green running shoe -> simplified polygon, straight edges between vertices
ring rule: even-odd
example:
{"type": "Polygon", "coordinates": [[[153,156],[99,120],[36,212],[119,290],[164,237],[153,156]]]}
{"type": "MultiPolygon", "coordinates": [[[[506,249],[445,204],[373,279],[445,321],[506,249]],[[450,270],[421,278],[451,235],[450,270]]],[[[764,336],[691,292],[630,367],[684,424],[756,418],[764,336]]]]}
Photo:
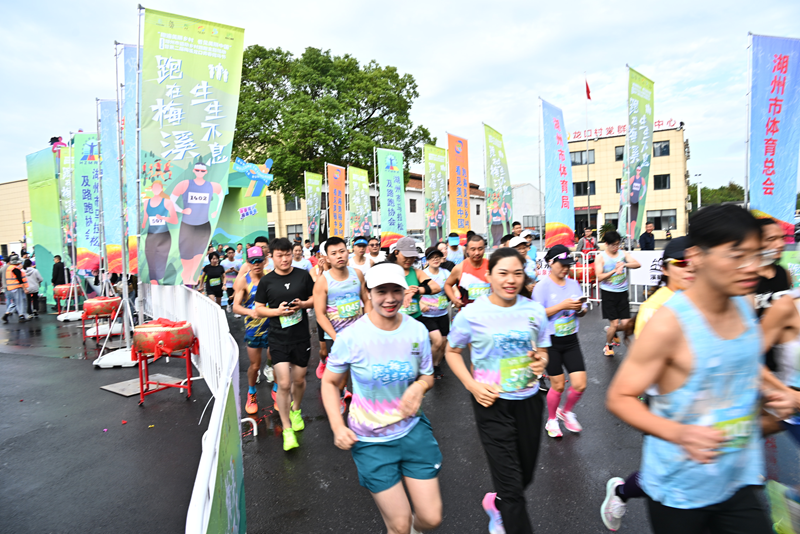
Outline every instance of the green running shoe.
{"type": "Polygon", "coordinates": [[[304,428],[304,422],[302,416],[301,410],[295,410],[297,411],[290,410],[290,418],[292,426],[292,430],[297,431],[302,431],[304,428]]]}
{"type": "Polygon", "coordinates": [[[295,431],[291,429],[284,429],[282,435],[283,433],[283,447],[284,451],[288,451],[295,448],[300,447],[295,434],[295,431]]]}

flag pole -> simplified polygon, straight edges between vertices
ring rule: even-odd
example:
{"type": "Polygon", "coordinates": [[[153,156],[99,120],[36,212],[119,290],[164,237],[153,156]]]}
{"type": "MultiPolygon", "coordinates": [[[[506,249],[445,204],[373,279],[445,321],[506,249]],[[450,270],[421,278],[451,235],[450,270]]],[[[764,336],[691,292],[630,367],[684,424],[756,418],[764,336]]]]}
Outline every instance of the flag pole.
{"type": "MultiPolygon", "coordinates": [[[[591,190],[590,185],[589,152],[589,139],[586,137],[586,153],[587,163],[586,167],[587,185],[587,227],[592,228],[591,219],[591,190]]],[[[587,97],[586,104],[586,127],[589,131],[589,126],[588,103],[590,99],[590,95],[588,87],[588,80],[586,77],[586,70],[585,72],[585,81],[587,97]]]]}
{"type": "MultiPolygon", "coordinates": [[[[748,54],[748,78],[750,82],[750,86],[747,95],[746,141],[745,140],[746,150],[744,184],[744,201],[745,209],[749,209],[749,203],[750,199],[749,192],[749,181],[750,151],[750,136],[751,126],[750,121],[751,117],[752,85],[752,56],[753,52],[752,39],[752,32],[748,32],[748,49],[751,51],[748,54]]],[[[700,191],[701,184],[698,184],[698,195],[700,191]]]]}
{"type": "Polygon", "coordinates": [[[542,153],[541,149],[542,145],[542,113],[543,115],[542,100],[539,96],[538,130],[538,169],[539,173],[538,180],[539,214],[539,230],[540,235],[539,242],[539,251],[543,251],[543,245],[544,229],[542,224],[543,216],[544,216],[542,202],[542,191],[541,187],[542,173],[542,153]]]}

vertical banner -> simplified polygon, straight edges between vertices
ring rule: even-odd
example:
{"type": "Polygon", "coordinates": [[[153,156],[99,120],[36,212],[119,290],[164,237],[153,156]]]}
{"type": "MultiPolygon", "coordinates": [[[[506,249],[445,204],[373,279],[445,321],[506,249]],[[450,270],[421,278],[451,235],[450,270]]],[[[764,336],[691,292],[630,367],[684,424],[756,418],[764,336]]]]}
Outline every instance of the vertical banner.
{"type": "Polygon", "coordinates": [[[458,233],[462,245],[466,245],[466,233],[470,228],[469,184],[468,161],[468,143],[466,139],[448,134],[448,171],[450,203],[449,207],[450,219],[450,232],[458,233]]]}
{"type": "Polygon", "coordinates": [[[141,101],[142,86],[141,81],[141,75],[137,73],[138,60],[137,55],[141,56],[141,48],[134,45],[125,45],[123,49],[123,69],[124,81],[121,123],[121,131],[125,174],[124,187],[124,196],[126,200],[126,211],[129,258],[129,269],[131,273],[138,274],[138,241],[137,237],[139,232],[137,228],[138,216],[137,212],[139,195],[137,160],[137,98],[141,101]]]}
{"type": "MultiPolygon", "coordinates": [[[[61,238],[61,220],[59,204],[59,186],[55,172],[55,156],[51,148],[49,147],[26,156],[28,186],[28,190],[31,212],[32,229],[36,242],[33,249],[38,269],[44,279],[39,293],[46,296],[49,304],[54,303],[52,296],[51,275],[53,268],[53,256],[58,255],[63,255],[63,242],[61,238]]],[[[62,148],[62,158],[66,151],[62,148]]]]}
{"type": "Polygon", "coordinates": [[[77,269],[94,269],[99,267],[100,259],[99,183],[100,159],[97,134],[78,133],[74,137],[73,143],[74,155],[74,172],[73,177],[74,195],[76,206],[76,219],[77,269]]]}
{"type": "Polygon", "coordinates": [[[499,246],[501,238],[505,235],[511,233],[513,216],[512,209],[513,197],[502,135],[484,123],[485,137],[486,201],[486,211],[488,235],[488,247],[491,249],[499,246]]]}
{"type": "Polygon", "coordinates": [[[68,265],[72,265],[72,247],[74,246],[75,228],[75,205],[73,199],[73,181],[74,161],[73,156],[74,152],[72,144],[60,149],[60,166],[58,187],[59,187],[61,231],[62,242],[66,245],[60,249],[58,253],[64,252],[62,260],[68,265]]]}
{"type": "Polygon", "coordinates": [[[541,99],[542,104],[543,122],[544,158],[545,180],[545,247],[550,248],[558,244],[570,247],[574,246],[574,213],[572,171],[568,148],[566,143],[567,139],[562,110],[541,99]]]}
{"type": "Polygon", "coordinates": [[[140,275],[145,283],[192,284],[196,282],[206,250],[216,227],[226,193],[241,78],[244,30],[230,26],[146,9],[144,23],[141,119],[141,191],[150,198],[143,204],[142,229],[146,234],[145,255],[139,255],[140,275]],[[170,207],[180,219],[174,224],[170,207]]]}
{"type": "Polygon", "coordinates": [[[435,245],[446,236],[445,227],[447,204],[447,185],[446,181],[447,171],[447,149],[425,144],[423,148],[424,182],[425,219],[427,231],[424,236],[426,249],[435,245]]]}
{"type": "Polygon", "coordinates": [[[123,237],[121,218],[119,150],[116,108],[116,101],[110,100],[100,101],[100,115],[99,138],[101,162],[103,218],[102,224],[108,262],[107,268],[109,272],[121,274],[123,272],[122,265],[121,246],[123,237]]]}
{"type": "Polygon", "coordinates": [[[347,237],[345,233],[345,210],[346,206],[345,199],[345,168],[343,167],[326,163],[326,172],[328,181],[329,217],[329,237],[337,236],[343,238],[347,237]]]}
{"type": "Polygon", "coordinates": [[[360,236],[367,237],[371,237],[371,209],[370,200],[368,171],[350,166],[347,169],[347,174],[349,198],[350,235],[354,237],[360,236]]]}
{"type": "Polygon", "coordinates": [[[305,193],[307,213],[307,225],[309,238],[314,244],[319,245],[320,216],[321,212],[321,196],[323,175],[306,171],[304,174],[305,184],[305,193]]]}
{"type": "Polygon", "coordinates": [[[800,146],[800,40],[754,35],[752,39],[752,62],[751,79],[749,184],[750,206],[757,217],[771,217],[777,220],[784,230],[787,242],[793,242],[798,173],[798,150],[800,146]]]}
{"type": "Polygon", "coordinates": [[[628,120],[624,154],[623,175],[620,193],[620,214],[618,224],[619,231],[623,238],[628,235],[632,240],[637,240],[646,218],[645,203],[647,193],[649,188],[648,183],[652,154],[652,143],[654,100],[654,82],[629,67],[629,88],[627,106],[628,120]]]}
{"type": "Polygon", "coordinates": [[[403,152],[395,150],[376,148],[375,154],[380,194],[381,232],[381,248],[389,247],[401,238],[406,236],[405,196],[403,170],[403,152]]]}

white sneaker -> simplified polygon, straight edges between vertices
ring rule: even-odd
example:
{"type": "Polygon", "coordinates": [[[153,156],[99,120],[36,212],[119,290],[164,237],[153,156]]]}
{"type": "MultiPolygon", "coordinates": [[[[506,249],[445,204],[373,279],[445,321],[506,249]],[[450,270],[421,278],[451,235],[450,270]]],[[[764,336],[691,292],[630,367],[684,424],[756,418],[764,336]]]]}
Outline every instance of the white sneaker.
{"type": "Polygon", "coordinates": [[[621,525],[621,518],[625,515],[627,507],[626,503],[622,501],[622,499],[616,495],[615,489],[626,481],[619,477],[613,477],[607,483],[606,496],[601,506],[601,516],[604,523],[607,528],[612,531],[617,531],[621,525]]]}
{"type": "Polygon", "coordinates": [[[558,438],[563,436],[558,420],[559,419],[549,419],[545,425],[545,429],[550,437],[554,438],[558,438]]]}
{"type": "Polygon", "coordinates": [[[273,367],[269,366],[266,366],[263,372],[264,375],[268,382],[272,383],[273,381],[274,383],[274,374],[273,367]]]}
{"type": "Polygon", "coordinates": [[[240,314],[234,314],[234,316],[233,314],[234,318],[240,318],[243,316],[240,314]]]}
{"type": "Polygon", "coordinates": [[[232,307],[229,303],[227,306],[227,312],[230,313],[232,312],[232,307]]]}
{"type": "Polygon", "coordinates": [[[577,420],[574,412],[564,412],[561,408],[557,408],[557,418],[564,421],[566,429],[574,433],[578,433],[582,431],[582,427],[577,420]]]}

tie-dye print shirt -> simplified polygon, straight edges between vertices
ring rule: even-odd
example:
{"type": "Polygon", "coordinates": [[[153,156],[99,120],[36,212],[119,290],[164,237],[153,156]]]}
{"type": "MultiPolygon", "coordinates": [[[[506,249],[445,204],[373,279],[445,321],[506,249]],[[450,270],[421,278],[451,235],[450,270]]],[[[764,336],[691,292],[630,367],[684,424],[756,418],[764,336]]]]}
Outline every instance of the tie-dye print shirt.
{"type": "Polygon", "coordinates": [[[327,361],[327,369],[339,374],[350,370],[353,389],[348,421],[349,427],[361,441],[374,442],[384,442],[398,439],[409,433],[417,423],[422,413],[420,408],[417,414],[404,418],[400,412],[400,401],[407,388],[422,375],[431,375],[433,371],[431,347],[428,332],[421,322],[404,315],[402,325],[394,331],[387,331],[377,328],[366,314],[338,335],[327,361]]]}
{"type": "Polygon", "coordinates": [[[471,343],[471,360],[474,368],[473,377],[476,381],[497,386],[500,391],[500,398],[514,400],[529,398],[538,392],[538,381],[529,366],[532,361],[527,353],[537,347],[546,348],[551,346],[550,337],[547,333],[548,319],[543,305],[521,296],[517,296],[517,301],[512,307],[502,307],[491,303],[488,296],[483,296],[461,310],[455,318],[448,339],[450,345],[455,348],[464,348],[471,343]]]}

